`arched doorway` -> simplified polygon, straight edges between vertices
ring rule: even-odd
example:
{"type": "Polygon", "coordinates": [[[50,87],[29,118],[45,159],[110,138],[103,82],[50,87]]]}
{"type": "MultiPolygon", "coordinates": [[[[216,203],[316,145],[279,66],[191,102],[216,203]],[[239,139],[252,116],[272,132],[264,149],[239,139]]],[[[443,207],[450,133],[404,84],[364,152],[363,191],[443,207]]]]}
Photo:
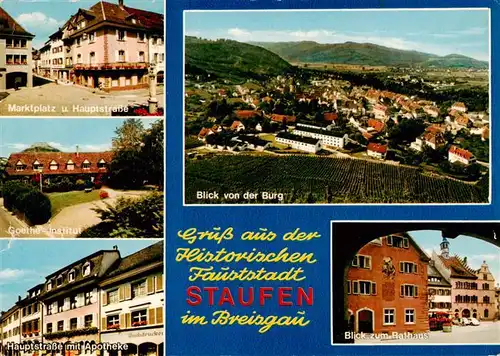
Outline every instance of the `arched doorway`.
{"type": "Polygon", "coordinates": [[[164,71],[159,71],[157,74],[157,84],[163,84],[164,82],[164,71]]]}
{"type": "Polygon", "coordinates": [[[6,78],[6,88],[9,89],[17,88],[22,87],[26,87],[27,85],[27,73],[23,72],[10,72],[12,73],[7,73],[6,78]]]}
{"type": "Polygon", "coordinates": [[[373,333],[374,329],[374,313],[371,309],[365,308],[357,311],[357,332],[372,333],[373,333]]]}
{"type": "Polygon", "coordinates": [[[484,318],[489,318],[489,311],[488,309],[484,309],[484,310],[483,314],[484,318]]]}
{"type": "Polygon", "coordinates": [[[127,350],[123,350],[122,352],[122,356],[137,356],[138,354],[138,349],[137,345],[131,343],[127,343],[128,346],[127,350]]]}
{"type": "Polygon", "coordinates": [[[477,318],[477,310],[475,309],[473,309],[473,313],[472,316],[473,318],[477,318]]]}
{"type": "Polygon", "coordinates": [[[471,314],[469,309],[464,309],[462,312],[462,317],[467,318],[469,318],[471,314]]]}
{"type": "Polygon", "coordinates": [[[157,356],[157,345],[153,343],[149,342],[145,342],[147,343],[140,344],[138,350],[139,350],[138,355],[139,356],[157,356]]]}

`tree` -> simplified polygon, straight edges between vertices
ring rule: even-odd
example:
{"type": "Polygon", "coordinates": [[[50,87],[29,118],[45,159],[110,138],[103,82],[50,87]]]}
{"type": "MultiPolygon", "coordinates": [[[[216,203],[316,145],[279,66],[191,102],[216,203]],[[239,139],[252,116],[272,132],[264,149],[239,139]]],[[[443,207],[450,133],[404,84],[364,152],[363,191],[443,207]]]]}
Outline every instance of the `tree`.
{"type": "Polygon", "coordinates": [[[151,129],[146,132],[143,138],[143,144],[141,150],[141,154],[143,158],[143,163],[145,166],[145,177],[149,183],[161,186],[163,185],[164,175],[164,127],[162,120],[158,120],[152,125],[151,129]]]}
{"type": "Polygon", "coordinates": [[[114,151],[121,150],[127,150],[131,149],[136,150],[140,150],[140,146],[145,130],[143,124],[141,120],[132,118],[133,119],[128,119],[118,128],[115,131],[116,136],[112,139],[112,146],[114,151]]]}
{"type": "Polygon", "coordinates": [[[109,182],[111,186],[122,189],[135,189],[142,186],[147,176],[147,169],[142,152],[134,149],[128,149],[124,150],[120,150],[116,152],[110,165],[110,180],[109,182]]]}

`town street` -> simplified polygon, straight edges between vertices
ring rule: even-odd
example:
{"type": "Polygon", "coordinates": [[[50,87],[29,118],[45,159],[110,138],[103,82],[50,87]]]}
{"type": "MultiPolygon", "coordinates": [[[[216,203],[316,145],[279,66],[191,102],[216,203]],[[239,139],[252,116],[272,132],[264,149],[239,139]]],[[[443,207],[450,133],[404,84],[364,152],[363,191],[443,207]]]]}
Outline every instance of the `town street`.
{"type": "Polygon", "coordinates": [[[429,338],[425,339],[417,339],[401,340],[397,339],[383,340],[357,340],[355,344],[467,344],[471,343],[478,344],[483,344],[500,343],[500,322],[481,322],[480,326],[453,326],[451,334],[440,331],[433,331],[429,333],[429,338]]]}
{"type": "MultiPolygon", "coordinates": [[[[149,89],[145,89],[131,90],[107,93],[89,89],[73,85],[60,85],[53,83],[43,85],[31,88],[23,88],[17,91],[9,90],[10,95],[0,102],[0,116],[7,116],[111,116],[111,110],[114,108],[120,108],[135,104],[147,105],[149,96],[149,89]],[[37,106],[43,106],[42,109],[35,113],[37,106]],[[33,105],[33,108],[26,108],[23,106],[30,106],[33,105]],[[17,105],[15,111],[13,105],[17,105]],[[94,108],[98,110],[90,111],[94,108]]],[[[160,108],[163,106],[164,98],[163,86],[157,86],[157,97],[160,108]]]]}
{"type": "Polygon", "coordinates": [[[47,237],[46,233],[40,233],[38,234],[34,233],[30,233],[28,225],[22,223],[15,217],[3,207],[3,199],[0,199],[0,203],[2,207],[0,207],[0,238],[19,237],[47,237]],[[25,231],[20,232],[24,229],[25,231]]]}

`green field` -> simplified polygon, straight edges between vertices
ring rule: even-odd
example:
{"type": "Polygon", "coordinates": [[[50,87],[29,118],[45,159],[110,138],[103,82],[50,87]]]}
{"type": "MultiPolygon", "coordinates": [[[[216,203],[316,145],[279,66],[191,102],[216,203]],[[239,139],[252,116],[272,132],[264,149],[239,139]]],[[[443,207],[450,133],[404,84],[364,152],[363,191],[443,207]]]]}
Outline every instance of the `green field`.
{"type": "Polygon", "coordinates": [[[100,190],[94,190],[88,193],[81,191],[75,191],[59,193],[51,193],[47,194],[51,202],[52,210],[52,218],[57,214],[63,209],[67,207],[83,203],[91,202],[100,199],[99,194],[100,190]]]}
{"type": "Polygon", "coordinates": [[[216,204],[221,203],[346,203],[486,203],[488,199],[485,188],[443,178],[424,176],[418,169],[353,159],[303,156],[289,156],[283,157],[238,155],[240,156],[216,156],[202,160],[186,160],[186,200],[187,204],[204,203],[216,204]],[[264,192],[283,193],[285,199],[265,200],[260,196],[255,199],[245,199],[242,195],[246,192],[264,192]],[[197,191],[219,192],[219,199],[197,199],[197,191]],[[224,197],[224,193],[239,193],[239,197],[224,197]]]}

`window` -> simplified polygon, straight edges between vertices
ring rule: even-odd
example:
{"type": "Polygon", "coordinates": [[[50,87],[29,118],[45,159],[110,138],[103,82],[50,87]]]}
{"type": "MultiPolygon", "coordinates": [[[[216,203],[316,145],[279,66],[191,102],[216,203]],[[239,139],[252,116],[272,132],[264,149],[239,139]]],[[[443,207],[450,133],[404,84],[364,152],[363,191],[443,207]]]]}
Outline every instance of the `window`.
{"type": "Polygon", "coordinates": [[[482,288],[483,286],[483,290],[489,290],[489,284],[487,283],[483,283],[482,288]]]}
{"type": "Polygon", "coordinates": [[[84,169],[89,170],[91,165],[91,163],[86,159],[82,164],[82,169],[84,169]]]}
{"type": "Polygon", "coordinates": [[[16,171],[22,171],[24,170],[26,166],[21,162],[19,162],[21,161],[17,162],[16,167],[16,171]]]}
{"type": "Polygon", "coordinates": [[[125,62],[125,52],[124,50],[120,50],[118,53],[118,61],[121,62],[125,62]]]}
{"type": "Polygon", "coordinates": [[[90,43],[96,42],[95,41],[95,32],[92,32],[88,34],[89,42],[90,43]]]}
{"type": "Polygon", "coordinates": [[[415,324],[415,309],[405,309],[405,324],[415,324]]]}
{"type": "Polygon", "coordinates": [[[52,333],[53,329],[52,328],[52,323],[47,323],[46,326],[47,333],[52,333]]]}
{"type": "Polygon", "coordinates": [[[483,296],[483,303],[487,303],[488,304],[490,303],[490,299],[489,296],[483,296]]]}
{"type": "Polygon", "coordinates": [[[58,286],[58,287],[62,285],[63,283],[63,279],[62,275],[58,277],[57,276],[56,282],[56,286],[58,286]]]}
{"type": "Polygon", "coordinates": [[[89,60],[90,64],[95,64],[96,62],[96,57],[95,52],[91,52],[89,55],[89,60]]]}
{"type": "Polygon", "coordinates": [[[62,300],[58,300],[57,303],[58,312],[62,312],[64,307],[64,299],[60,299],[62,300]]]}
{"type": "Polygon", "coordinates": [[[483,274],[483,278],[484,280],[488,280],[488,275],[487,274],[483,274]]]}
{"type": "Polygon", "coordinates": [[[119,41],[125,41],[126,37],[126,31],[122,30],[117,30],[117,37],[119,41]]]}
{"type": "Polygon", "coordinates": [[[37,313],[38,311],[38,305],[36,302],[33,306],[33,313],[37,313]]]}
{"type": "Polygon", "coordinates": [[[89,305],[92,304],[92,292],[88,291],[90,292],[85,292],[84,295],[84,299],[85,305],[89,305]]]}
{"type": "Polygon", "coordinates": [[[74,170],[75,166],[74,162],[71,160],[69,160],[66,164],[66,169],[69,170],[74,170]]]}
{"type": "Polygon", "coordinates": [[[400,295],[404,297],[417,297],[418,295],[418,287],[414,285],[404,284],[401,285],[400,295]]]}
{"type": "Polygon", "coordinates": [[[75,295],[71,296],[70,297],[70,309],[76,309],[77,305],[77,299],[75,295]]]}
{"type": "Polygon", "coordinates": [[[417,273],[417,264],[410,262],[401,262],[399,263],[400,267],[400,272],[409,274],[410,273],[417,273]]]}
{"type": "Polygon", "coordinates": [[[74,330],[77,329],[77,318],[71,318],[70,321],[70,330],[74,330]]]}
{"type": "Polygon", "coordinates": [[[82,64],[82,56],[81,54],[77,54],[77,64],[82,64]]]}
{"type": "Polygon", "coordinates": [[[91,267],[90,262],[87,262],[83,267],[83,268],[82,272],[83,276],[87,276],[90,275],[91,269],[91,267]]]}
{"type": "Polygon", "coordinates": [[[352,294],[369,295],[375,295],[376,293],[376,283],[369,281],[353,281],[352,284],[352,294]]]}
{"type": "Polygon", "coordinates": [[[145,62],[145,54],[142,50],[140,53],[139,51],[139,62],[145,62]]]}
{"type": "Polygon", "coordinates": [[[107,328],[113,327],[120,326],[119,323],[119,315],[111,315],[107,317],[107,328]]]}
{"type": "Polygon", "coordinates": [[[81,46],[81,37],[79,37],[76,39],[76,43],[78,47],[81,46]]]}
{"type": "Polygon", "coordinates": [[[350,280],[346,281],[348,282],[347,285],[347,294],[351,294],[351,284],[352,284],[350,280]]]}
{"type": "Polygon", "coordinates": [[[352,262],[352,266],[367,269],[371,269],[371,256],[356,255],[353,260],[352,262]]]}
{"type": "Polygon", "coordinates": [[[143,310],[135,311],[131,313],[132,321],[132,326],[136,326],[147,325],[147,310],[145,309],[143,310]]]}
{"type": "Polygon", "coordinates": [[[47,315],[51,315],[52,313],[52,304],[48,304],[47,307],[47,315]]]}
{"type": "Polygon", "coordinates": [[[50,163],[49,168],[51,170],[56,170],[60,167],[58,167],[58,163],[56,161],[52,160],[50,163]]]}
{"type": "Polygon", "coordinates": [[[384,320],[383,325],[395,325],[395,309],[384,309],[384,320]]]}
{"type": "Polygon", "coordinates": [[[146,295],[146,280],[144,280],[139,282],[133,283],[131,287],[132,293],[131,297],[134,298],[146,295]]]}
{"type": "Polygon", "coordinates": [[[106,168],[106,162],[102,159],[98,162],[97,167],[101,169],[102,168],[106,168]]]}
{"type": "Polygon", "coordinates": [[[118,289],[117,289],[107,292],[107,300],[109,304],[118,303],[119,301],[119,294],[118,289]]]}
{"type": "Polygon", "coordinates": [[[138,32],[138,41],[140,42],[144,42],[145,40],[145,34],[140,32],[139,34],[138,32]]]}
{"type": "Polygon", "coordinates": [[[401,248],[409,248],[409,242],[408,238],[394,235],[390,235],[388,236],[387,237],[387,245],[396,247],[401,248]]]}
{"type": "Polygon", "coordinates": [[[71,270],[68,275],[68,280],[69,282],[73,282],[75,279],[75,271],[73,270],[71,270]]]}
{"type": "Polygon", "coordinates": [[[57,331],[64,331],[64,321],[62,320],[60,321],[58,321],[57,326],[57,331]]]}
{"type": "Polygon", "coordinates": [[[93,315],[91,314],[84,316],[84,327],[86,327],[87,328],[92,326],[93,320],[93,315]]]}

